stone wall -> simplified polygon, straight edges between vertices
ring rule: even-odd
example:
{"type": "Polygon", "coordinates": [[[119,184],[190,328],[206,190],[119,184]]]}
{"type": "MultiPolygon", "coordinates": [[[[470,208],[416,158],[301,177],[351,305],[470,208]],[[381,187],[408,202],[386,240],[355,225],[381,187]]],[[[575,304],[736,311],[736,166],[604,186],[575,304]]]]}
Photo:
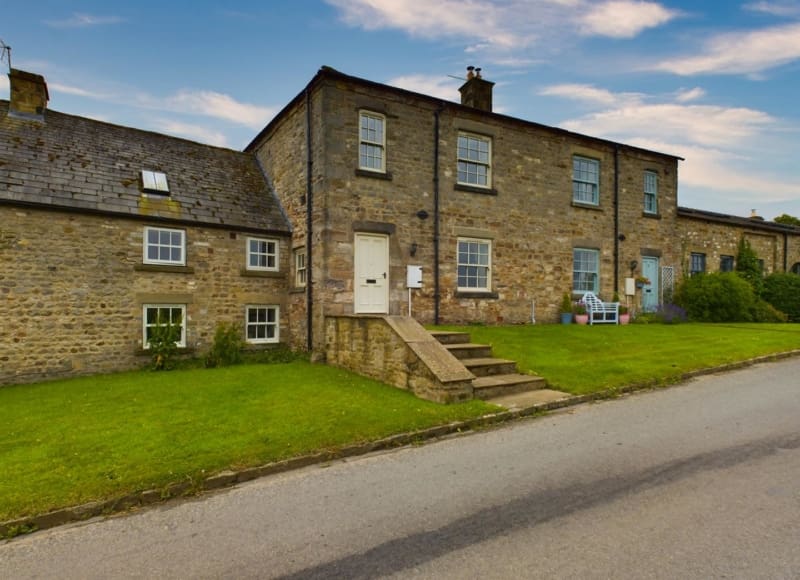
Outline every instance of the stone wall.
{"type": "Polygon", "coordinates": [[[470,400],[473,396],[472,381],[474,377],[461,363],[417,323],[413,319],[396,316],[330,316],[325,318],[325,346],[327,362],[408,391],[421,398],[441,403],[448,403],[470,400]]]}
{"type": "MultiPolygon", "coordinates": [[[[224,229],[178,226],[114,217],[104,217],[0,205],[0,369],[0,384],[27,382],[48,378],[137,368],[150,361],[142,346],[142,304],[167,303],[187,304],[187,349],[201,356],[211,345],[216,325],[221,322],[244,323],[245,305],[279,305],[283,315],[286,304],[286,274],[288,267],[288,239],[279,239],[280,273],[261,276],[245,271],[245,240],[249,234],[224,229]],[[180,228],[186,230],[187,252],[186,268],[143,267],[142,262],[144,225],[180,228]]],[[[285,317],[281,322],[281,336],[286,336],[285,317]]]]}
{"type": "Polygon", "coordinates": [[[680,216],[678,220],[678,235],[682,244],[682,268],[688,272],[690,253],[701,253],[706,255],[707,272],[719,271],[721,255],[737,257],[739,239],[746,238],[759,259],[763,260],[765,275],[775,272],[784,272],[784,264],[788,272],[794,264],[800,262],[800,227],[791,232],[788,228],[777,228],[768,222],[740,219],[735,223],[730,220],[703,219],[696,217],[680,216]]]}

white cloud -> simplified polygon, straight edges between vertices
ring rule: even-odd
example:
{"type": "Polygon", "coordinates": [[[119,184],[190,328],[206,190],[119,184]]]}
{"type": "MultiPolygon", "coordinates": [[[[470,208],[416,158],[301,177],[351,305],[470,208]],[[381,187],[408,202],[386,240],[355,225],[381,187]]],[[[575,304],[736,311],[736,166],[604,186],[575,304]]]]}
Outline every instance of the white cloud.
{"type": "Polygon", "coordinates": [[[5,75],[0,75],[0,91],[7,92],[9,89],[9,80],[7,76],[5,75]]]}
{"type": "Polygon", "coordinates": [[[631,0],[614,0],[594,5],[581,19],[581,30],[583,34],[623,38],[632,38],[649,28],[653,28],[667,23],[677,17],[680,13],[666,8],[659,3],[631,0]]]}
{"type": "Polygon", "coordinates": [[[613,93],[605,89],[598,88],[591,85],[579,84],[561,84],[547,87],[539,91],[539,94],[546,96],[557,96],[584,102],[591,104],[605,105],[609,106],[616,103],[627,102],[637,102],[641,100],[641,95],[633,93],[613,93]]]}
{"type": "Polygon", "coordinates": [[[409,75],[396,77],[387,81],[387,84],[407,90],[432,96],[445,100],[459,102],[459,98],[458,87],[464,82],[445,76],[423,75],[419,74],[417,75],[409,75]]]}
{"type": "Polygon", "coordinates": [[[342,19],[349,25],[369,30],[394,29],[427,39],[455,39],[462,42],[467,53],[481,53],[485,62],[518,62],[522,66],[528,66],[533,59],[518,56],[534,44],[547,50],[557,50],[556,46],[576,41],[578,35],[590,36],[633,37],[647,29],[665,24],[681,14],[677,11],[669,9],[656,2],[640,0],[471,0],[344,0],[325,0],[339,10],[342,19]]]}
{"type": "Polygon", "coordinates": [[[697,100],[705,96],[706,93],[705,90],[699,87],[697,87],[690,89],[683,89],[679,90],[676,94],[676,100],[681,103],[684,103],[697,100]]]}
{"type": "Polygon", "coordinates": [[[800,3],[792,0],[781,2],[774,2],[762,1],[745,4],[742,8],[755,12],[759,12],[781,17],[791,17],[800,16],[800,3]]]}
{"type": "Polygon", "coordinates": [[[196,91],[182,90],[176,94],[160,101],[145,97],[144,102],[150,101],[156,105],[172,111],[197,114],[226,120],[255,129],[260,129],[275,115],[276,109],[238,102],[229,95],[212,91],[196,91]]]}
{"type": "Polygon", "coordinates": [[[220,132],[212,130],[204,126],[176,121],[168,119],[156,119],[154,130],[165,133],[187,138],[204,143],[222,147],[228,147],[228,142],[226,136],[220,132]]]}
{"type": "Polygon", "coordinates": [[[100,16],[83,13],[72,13],[74,14],[66,19],[45,21],[45,24],[54,28],[81,28],[119,23],[124,22],[123,18],[116,16],[100,16]]]}
{"type": "Polygon", "coordinates": [[[800,22],[747,32],[746,31],[722,34],[710,39],[706,44],[701,54],[663,61],[655,66],[655,70],[665,71],[681,75],[691,75],[704,73],[719,74],[747,74],[756,73],[785,64],[800,58],[800,22]]]}
{"type": "Polygon", "coordinates": [[[48,90],[52,92],[58,92],[72,95],[98,99],[103,99],[107,97],[102,94],[93,92],[85,89],[55,82],[47,82],[48,90]]]}

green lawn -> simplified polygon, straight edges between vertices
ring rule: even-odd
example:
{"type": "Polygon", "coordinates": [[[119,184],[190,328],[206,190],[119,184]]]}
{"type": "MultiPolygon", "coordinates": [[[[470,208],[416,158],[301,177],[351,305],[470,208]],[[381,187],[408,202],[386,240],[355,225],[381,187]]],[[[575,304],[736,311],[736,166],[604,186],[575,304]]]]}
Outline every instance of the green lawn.
{"type": "Polygon", "coordinates": [[[607,325],[584,326],[576,325],[550,325],[490,327],[486,326],[440,327],[449,330],[461,330],[471,333],[472,342],[493,345],[494,356],[516,360],[521,371],[528,371],[546,378],[551,387],[575,394],[586,394],[614,387],[651,382],[668,383],[676,380],[685,372],[743,360],[770,353],[800,349],[800,324],[715,324],[686,323],[674,325],[657,324],[607,325]]]}
{"type": "Polygon", "coordinates": [[[0,521],[91,501],[118,497],[134,491],[161,488],[170,483],[198,479],[223,469],[259,465],[289,457],[380,438],[397,433],[479,416],[497,409],[479,401],[447,406],[420,400],[405,392],[333,367],[298,361],[286,364],[237,366],[225,368],[126,373],[0,388],[0,521]]]}
{"type": "MultiPolygon", "coordinates": [[[[0,522],[95,500],[111,499],[137,491],[163,488],[174,482],[199,480],[218,471],[251,466],[477,416],[497,410],[479,401],[447,406],[422,401],[402,391],[339,369],[300,360],[283,364],[251,364],[215,369],[191,369],[157,373],[144,371],[0,388],[0,522]]],[[[800,347],[800,325],[651,324],[622,326],[545,325],[498,327],[466,326],[474,341],[493,345],[495,355],[516,360],[522,369],[544,376],[552,386],[578,395],[631,384],[674,381],[684,372],[800,347]]]]}

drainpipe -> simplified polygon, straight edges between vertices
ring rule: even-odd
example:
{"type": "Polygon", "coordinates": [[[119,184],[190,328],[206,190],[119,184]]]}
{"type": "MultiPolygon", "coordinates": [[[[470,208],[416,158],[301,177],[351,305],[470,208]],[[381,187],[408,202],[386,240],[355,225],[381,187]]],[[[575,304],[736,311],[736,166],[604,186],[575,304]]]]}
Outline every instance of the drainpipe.
{"type": "Polygon", "coordinates": [[[783,269],[784,273],[788,272],[788,233],[784,231],[783,236],[783,269]]]}
{"type": "Polygon", "coordinates": [[[615,143],[614,148],[614,292],[619,292],[619,246],[620,242],[619,237],[619,218],[620,214],[619,205],[619,145],[615,143]]]}
{"type": "Polygon", "coordinates": [[[307,87],[305,93],[306,117],[306,202],[306,259],[307,263],[306,272],[307,330],[307,350],[312,353],[313,347],[313,288],[312,231],[313,221],[312,217],[313,203],[312,169],[313,169],[311,124],[312,120],[311,107],[311,94],[307,87]]]}
{"type": "Polygon", "coordinates": [[[439,266],[440,258],[440,194],[439,171],[439,146],[440,124],[440,115],[446,105],[442,102],[434,113],[434,140],[433,167],[434,225],[434,233],[433,237],[434,251],[434,263],[433,267],[434,285],[434,325],[440,324],[440,270],[439,266]]]}

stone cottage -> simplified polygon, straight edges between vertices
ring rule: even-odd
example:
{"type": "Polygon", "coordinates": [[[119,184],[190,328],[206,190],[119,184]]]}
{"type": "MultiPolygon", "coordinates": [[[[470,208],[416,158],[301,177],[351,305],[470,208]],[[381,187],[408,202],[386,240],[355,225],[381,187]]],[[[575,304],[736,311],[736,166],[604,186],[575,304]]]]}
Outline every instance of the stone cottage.
{"type": "Polygon", "coordinates": [[[615,292],[625,297],[626,279],[643,274],[651,284],[624,299],[648,309],[657,307],[684,273],[728,268],[740,237],[747,235],[769,272],[800,269],[800,229],[754,219],[738,218],[678,207],[678,157],[529,122],[491,111],[493,85],[473,69],[462,87],[460,104],[354,77],[324,66],[241,153],[47,110],[47,88],[42,76],[11,70],[11,102],[0,101],[0,354],[0,384],[136,367],[146,360],[148,330],[160,314],[181,321],[181,347],[200,353],[207,349],[218,322],[238,322],[252,349],[280,341],[324,360],[332,347],[329,329],[332,320],[383,315],[407,316],[422,323],[499,323],[555,322],[561,295],[592,291],[609,300],[615,292]]]}

